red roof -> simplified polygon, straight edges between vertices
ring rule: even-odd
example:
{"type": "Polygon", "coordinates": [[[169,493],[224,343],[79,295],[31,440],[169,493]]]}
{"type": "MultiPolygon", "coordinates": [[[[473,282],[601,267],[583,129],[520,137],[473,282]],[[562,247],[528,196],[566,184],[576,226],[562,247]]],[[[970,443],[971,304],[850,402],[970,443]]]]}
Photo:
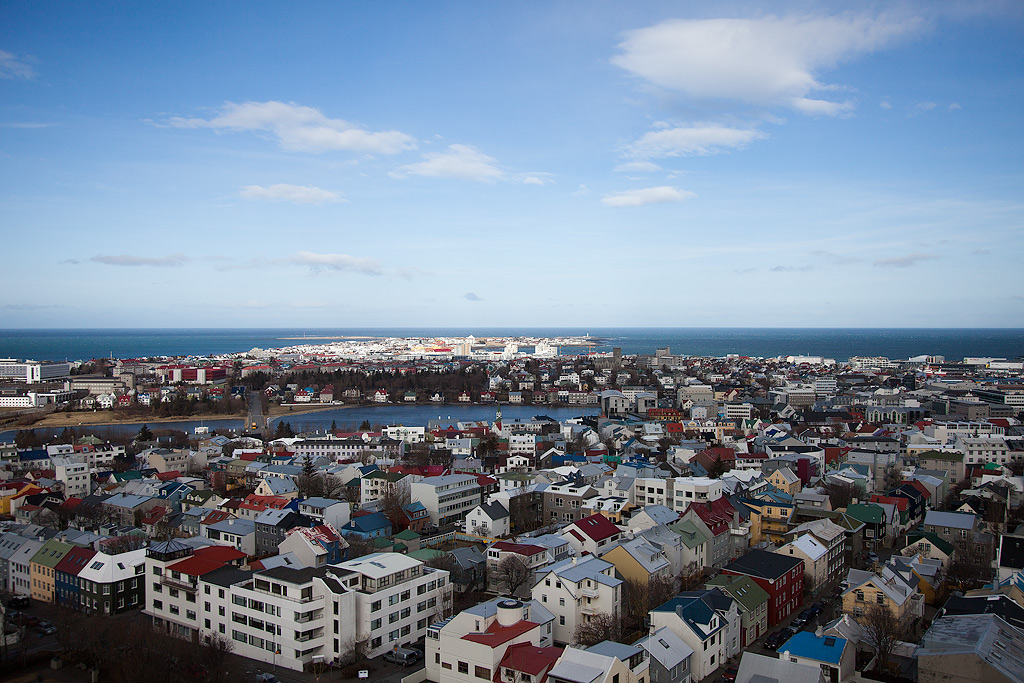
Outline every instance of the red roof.
{"type": "Polygon", "coordinates": [[[546,677],[536,678],[553,667],[563,652],[563,648],[555,647],[537,647],[529,643],[516,643],[508,647],[497,671],[507,668],[533,676],[536,683],[542,683],[546,677]]]}
{"type": "Polygon", "coordinates": [[[87,565],[89,561],[97,552],[90,547],[84,547],[74,546],[55,566],[53,571],[64,573],[75,576],[87,565]]]}
{"type": "Polygon", "coordinates": [[[541,546],[521,544],[505,541],[498,541],[489,548],[511,552],[527,557],[543,552],[545,549],[541,546]]]}
{"type": "Polygon", "coordinates": [[[238,549],[228,546],[212,545],[199,548],[194,551],[193,557],[197,556],[205,559],[224,563],[228,563],[246,558],[246,554],[238,549]]]}
{"type": "Polygon", "coordinates": [[[931,497],[931,493],[927,487],[924,484],[917,480],[911,480],[906,482],[922,493],[923,496],[926,500],[931,497]]]}
{"type": "Polygon", "coordinates": [[[462,639],[469,641],[486,645],[493,648],[503,644],[514,638],[524,634],[538,626],[536,623],[528,621],[520,621],[515,624],[508,626],[503,626],[496,620],[491,623],[484,633],[476,634],[466,634],[462,639]]]}
{"type": "Polygon", "coordinates": [[[202,524],[212,524],[223,521],[232,517],[230,513],[218,510],[213,510],[204,517],[200,522],[202,524]]]}
{"type": "Polygon", "coordinates": [[[575,527],[581,532],[587,535],[591,540],[600,541],[621,533],[620,529],[606,517],[600,514],[595,514],[574,522],[571,526],[575,527]]]}
{"type": "Polygon", "coordinates": [[[708,503],[702,503],[694,502],[689,504],[686,511],[692,510],[709,528],[715,536],[725,533],[733,520],[735,510],[725,496],[708,503]]]}
{"type": "Polygon", "coordinates": [[[224,566],[224,563],[202,557],[193,555],[193,556],[176,563],[168,566],[165,571],[174,570],[192,576],[201,576],[224,566]]]}
{"type": "Polygon", "coordinates": [[[155,476],[158,480],[163,481],[169,481],[177,478],[183,475],[177,470],[174,470],[162,473],[157,473],[155,476]]]}
{"type": "Polygon", "coordinates": [[[873,494],[869,502],[893,505],[900,511],[903,512],[908,510],[910,501],[906,498],[898,497],[885,496],[877,494],[873,494]]]}

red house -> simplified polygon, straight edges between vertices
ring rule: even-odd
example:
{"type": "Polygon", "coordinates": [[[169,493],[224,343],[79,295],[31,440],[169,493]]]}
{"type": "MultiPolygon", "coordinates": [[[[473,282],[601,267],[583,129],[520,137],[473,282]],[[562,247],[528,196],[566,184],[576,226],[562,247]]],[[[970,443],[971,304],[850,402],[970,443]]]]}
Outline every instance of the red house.
{"type": "Polygon", "coordinates": [[[803,601],[803,585],[804,563],[799,557],[786,556],[755,548],[742,557],[735,560],[724,567],[721,573],[739,576],[749,576],[763,589],[769,594],[768,610],[768,624],[770,628],[780,623],[800,607],[803,601]]]}

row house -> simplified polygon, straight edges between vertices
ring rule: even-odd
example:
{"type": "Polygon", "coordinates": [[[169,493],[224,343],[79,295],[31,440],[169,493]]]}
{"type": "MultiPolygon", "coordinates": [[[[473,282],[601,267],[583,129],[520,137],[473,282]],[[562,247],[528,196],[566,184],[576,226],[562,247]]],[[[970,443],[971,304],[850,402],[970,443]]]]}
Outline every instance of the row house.
{"type": "Polygon", "coordinates": [[[741,619],[741,625],[740,648],[747,648],[768,632],[768,611],[769,595],[755,583],[751,577],[721,574],[705,583],[706,587],[716,587],[728,594],[737,604],[741,619]]]}
{"type": "Polygon", "coordinates": [[[707,503],[690,503],[681,516],[681,520],[693,522],[711,541],[708,559],[711,567],[720,567],[730,560],[733,552],[731,536],[731,530],[740,526],[739,512],[734,508],[727,498],[723,497],[707,503]]]}
{"type": "Polygon", "coordinates": [[[801,559],[759,549],[753,549],[744,556],[733,561],[722,568],[722,573],[739,576],[748,576],[769,595],[768,627],[773,627],[782,622],[803,603],[803,581],[804,565],[801,559]]]}

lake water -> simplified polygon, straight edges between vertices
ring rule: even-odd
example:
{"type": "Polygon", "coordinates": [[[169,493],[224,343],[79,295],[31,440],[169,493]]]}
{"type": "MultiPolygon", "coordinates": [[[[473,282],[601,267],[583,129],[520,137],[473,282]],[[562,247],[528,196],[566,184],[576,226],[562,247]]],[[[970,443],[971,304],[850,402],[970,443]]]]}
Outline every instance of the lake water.
{"type": "MultiPolygon", "coordinates": [[[[460,421],[494,421],[497,405],[417,405],[413,406],[393,405],[375,406],[330,409],[318,412],[286,414],[271,420],[271,429],[275,428],[278,421],[288,422],[294,431],[327,431],[334,421],[339,430],[349,429],[354,430],[365,420],[372,424],[389,425],[426,426],[430,420],[441,419],[454,423],[460,421]]],[[[137,433],[143,424],[147,424],[152,430],[171,429],[193,433],[196,427],[203,426],[222,432],[243,429],[243,419],[187,420],[171,422],[141,422],[75,427],[79,435],[90,434],[103,438],[137,433]]],[[[517,406],[501,405],[503,418],[528,419],[538,415],[545,415],[560,420],[585,415],[598,415],[598,406],[575,407],[553,406],[517,406]]],[[[60,435],[64,428],[35,430],[42,438],[60,435]]],[[[0,432],[0,442],[13,441],[17,430],[0,432]]]]}

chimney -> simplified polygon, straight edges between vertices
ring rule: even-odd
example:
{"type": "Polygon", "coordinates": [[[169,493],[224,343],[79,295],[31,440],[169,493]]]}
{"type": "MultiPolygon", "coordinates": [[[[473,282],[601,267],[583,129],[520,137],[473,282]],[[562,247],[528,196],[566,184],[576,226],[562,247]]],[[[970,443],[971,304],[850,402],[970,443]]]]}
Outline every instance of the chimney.
{"type": "Polygon", "coordinates": [[[815,631],[815,637],[818,638],[822,638],[823,636],[823,626],[819,624],[816,628],[815,631]]]}

